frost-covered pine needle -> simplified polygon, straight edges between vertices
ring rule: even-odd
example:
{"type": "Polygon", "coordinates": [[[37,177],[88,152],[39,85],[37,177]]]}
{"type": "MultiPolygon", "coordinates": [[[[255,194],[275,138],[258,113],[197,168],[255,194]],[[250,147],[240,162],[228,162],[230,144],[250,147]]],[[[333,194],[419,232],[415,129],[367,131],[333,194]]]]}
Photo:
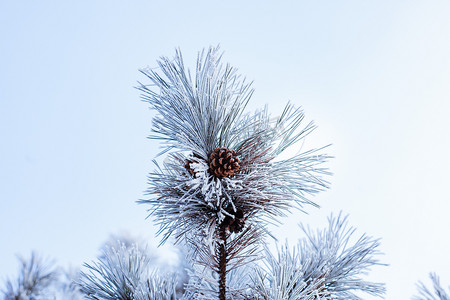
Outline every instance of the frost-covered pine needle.
{"type": "Polygon", "coordinates": [[[127,246],[123,244],[117,248],[105,246],[102,254],[97,261],[90,264],[84,264],[88,271],[81,273],[80,289],[87,299],[98,300],[136,300],[152,299],[169,300],[176,299],[175,280],[172,276],[160,276],[155,272],[150,272],[150,257],[136,245],[127,246]],[[147,298],[150,296],[154,298],[147,298]]]}
{"type": "Polygon", "coordinates": [[[10,279],[6,281],[6,288],[3,292],[6,300],[22,300],[45,299],[50,297],[49,288],[58,278],[58,274],[52,264],[41,259],[37,254],[33,252],[29,260],[23,258],[19,258],[21,262],[21,266],[18,277],[15,281],[10,279]]]}
{"type": "Polygon", "coordinates": [[[140,287],[135,296],[135,300],[177,300],[176,281],[174,277],[170,277],[166,276],[165,277],[161,277],[153,273],[140,287]]]}
{"type": "Polygon", "coordinates": [[[450,300],[450,286],[448,289],[448,294],[445,290],[440,283],[439,277],[434,273],[430,273],[430,275],[429,275],[433,285],[433,289],[431,291],[423,282],[419,282],[417,285],[418,291],[419,294],[413,297],[412,300],[450,300]]]}
{"type": "Polygon", "coordinates": [[[321,296],[320,291],[324,282],[324,278],[313,278],[307,282],[305,280],[305,275],[302,270],[301,257],[297,252],[290,253],[287,246],[279,250],[277,258],[266,248],[264,261],[266,265],[265,268],[256,268],[252,277],[253,283],[253,289],[258,299],[271,300],[303,300],[316,299],[316,296],[321,296]]]}
{"type": "Polygon", "coordinates": [[[355,300],[362,299],[353,292],[358,291],[381,297],[385,292],[384,284],[368,282],[362,279],[362,275],[366,274],[372,266],[381,265],[376,257],[380,253],[377,249],[379,245],[379,241],[362,234],[352,245],[351,240],[354,229],[347,226],[347,218],[340,215],[336,218],[332,216],[329,219],[329,228],[313,232],[300,225],[306,234],[306,238],[300,240],[296,250],[291,252],[287,246],[281,249],[276,258],[266,250],[266,271],[260,271],[255,278],[255,290],[260,292],[263,299],[338,299],[355,300]]]}
{"type": "MultiPolygon", "coordinates": [[[[182,299],[185,300],[206,300],[217,299],[218,282],[217,273],[210,270],[204,266],[196,265],[190,271],[190,281],[186,287],[186,291],[182,299]]],[[[227,299],[239,300],[250,299],[259,299],[256,295],[252,285],[250,274],[254,272],[254,266],[247,265],[231,270],[227,275],[228,288],[227,289],[227,299]]]]}

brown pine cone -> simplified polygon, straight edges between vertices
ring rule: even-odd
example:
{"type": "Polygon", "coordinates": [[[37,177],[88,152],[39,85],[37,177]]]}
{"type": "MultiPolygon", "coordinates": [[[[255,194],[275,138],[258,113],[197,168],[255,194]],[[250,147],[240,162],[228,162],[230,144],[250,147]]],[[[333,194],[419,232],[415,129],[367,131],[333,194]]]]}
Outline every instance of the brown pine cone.
{"type": "Polygon", "coordinates": [[[219,178],[233,175],[239,168],[239,159],[236,155],[235,151],[224,148],[216,148],[211,154],[209,160],[210,173],[214,175],[219,178]]]}

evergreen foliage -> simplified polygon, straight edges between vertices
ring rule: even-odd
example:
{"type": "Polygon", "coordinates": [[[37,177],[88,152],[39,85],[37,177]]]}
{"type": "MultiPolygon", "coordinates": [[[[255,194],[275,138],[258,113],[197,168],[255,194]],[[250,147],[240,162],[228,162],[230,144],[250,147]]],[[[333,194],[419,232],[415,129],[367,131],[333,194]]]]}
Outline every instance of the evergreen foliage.
{"type": "MultiPolygon", "coordinates": [[[[289,103],[278,118],[271,116],[266,108],[250,113],[244,110],[253,93],[251,86],[229,65],[222,64],[219,48],[210,48],[199,54],[194,75],[186,68],[179,50],[173,59],[162,57],[158,63],[160,68],[141,70],[151,84],[140,83],[138,88],[142,93],[142,97],[158,114],[153,118],[151,139],[159,140],[162,148],[159,156],[165,155],[164,163],[160,165],[155,161],[155,170],[149,174],[148,198],[138,202],[147,206],[152,219],[158,224],[163,244],[172,236],[184,249],[180,265],[181,271],[168,272],[154,266],[154,258],[147,249],[134,241],[125,239],[106,243],[99,257],[83,269],[69,285],[54,269],[45,267],[33,254],[30,261],[22,261],[22,266],[17,283],[6,281],[5,300],[64,299],[118,300],[229,299],[273,299],[278,300],[361,299],[357,294],[364,293],[381,297],[385,294],[384,284],[365,281],[363,277],[372,267],[379,265],[379,240],[363,235],[354,240],[354,228],[347,226],[347,216],[329,217],[328,228],[314,232],[300,224],[300,230],[305,236],[294,249],[284,246],[274,255],[265,245],[270,235],[268,225],[276,222],[294,208],[304,211],[310,206],[318,206],[310,197],[328,188],[326,163],[330,157],[322,152],[324,148],[307,150],[287,157],[286,150],[295,148],[315,127],[312,122],[305,124],[303,111],[289,103]]],[[[429,294],[422,285],[421,295],[429,294]]]]}
{"type": "Polygon", "coordinates": [[[413,297],[412,299],[415,300],[450,300],[450,286],[448,289],[448,294],[445,290],[445,289],[441,286],[439,278],[436,274],[432,273],[429,274],[431,275],[429,275],[433,285],[433,290],[428,289],[426,285],[420,281],[417,285],[418,291],[419,294],[413,297]]]}

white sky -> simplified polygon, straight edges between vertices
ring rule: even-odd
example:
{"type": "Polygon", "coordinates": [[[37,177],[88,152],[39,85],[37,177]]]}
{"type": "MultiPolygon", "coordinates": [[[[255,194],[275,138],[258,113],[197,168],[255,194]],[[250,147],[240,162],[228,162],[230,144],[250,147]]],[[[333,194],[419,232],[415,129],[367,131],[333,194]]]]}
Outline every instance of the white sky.
{"type": "Polygon", "coordinates": [[[95,258],[99,245],[111,234],[124,230],[151,239],[154,231],[146,216],[145,207],[135,204],[146,188],[146,175],[152,168],[151,160],[159,149],[154,141],[147,140],[152,116],[134,88],[136,81],[146,79],[136,70],[154,65],[160,55],[173,56],[175,47],[180,47],[188,61],[192,62],[198,50],[221,43],[225,60],[238,68],[250,80],[254,80],[255,93],[250,109],[267,104],[276,115],[288,100],[304,108],[306,115],[319,126],[306,145],[334,144],[326,151],[336,157],[329,165],[334,173],[331,190],[317,196],[315,200],[323,207],[319,210],[310,208],[310,216],[295,214],[276,233],[283,241],[286,237],[293,245],[299,233],[295,225],[299,221],[323,227],[330,212],[350,213],[350,222],[359,232],[382,238],[383,261],[391,265],[386,268],[376,268],[370,278],[388,283],[387,299],[409,299],[414,293],[416,280],[427,280],[428,272],[437,272],[445,286],[450,284],[449,192],[450,114],[450,1],[283,1],[279,3],[264,1],[159,1],[0,1],[0,280],[17,272],[16,254],[27,255],[34,249],[64,265],[78,266],[95,258]]]}

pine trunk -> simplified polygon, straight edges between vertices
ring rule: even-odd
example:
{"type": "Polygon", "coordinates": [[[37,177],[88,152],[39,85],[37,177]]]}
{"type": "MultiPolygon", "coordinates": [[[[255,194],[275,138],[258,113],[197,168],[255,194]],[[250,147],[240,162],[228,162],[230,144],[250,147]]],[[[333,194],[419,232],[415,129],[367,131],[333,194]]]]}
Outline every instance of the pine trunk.
{"type": "Polygon", "coordinates": [[[226,271],[227,259],[227,243],[226,245],[227,239],[226,232],[224,226],[220,226],[219,231],[220,239],[221,239],[219,247],[219,299],[222,300],[226,300],[226,275],[227,269],[226,271]]]}

